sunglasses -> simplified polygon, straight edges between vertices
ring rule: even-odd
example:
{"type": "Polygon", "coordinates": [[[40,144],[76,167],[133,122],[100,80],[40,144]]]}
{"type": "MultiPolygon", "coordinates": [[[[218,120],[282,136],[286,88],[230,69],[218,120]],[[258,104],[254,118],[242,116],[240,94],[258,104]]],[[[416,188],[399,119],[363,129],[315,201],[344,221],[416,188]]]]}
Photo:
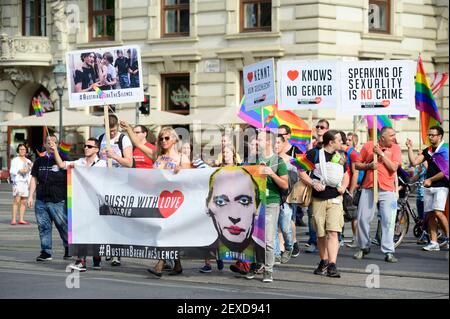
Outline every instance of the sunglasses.
{"type": "Polygon", "coordinates": [[[169,141],[171,137],[169,136],[164,136],[166,137],[161,137],[160,136],[159,141],[164,141],[162,140],[169,141]]]}
{"type": "Polygon", "coordinates": [[[93,145],[84,145],[84,148],[92,149],[93,148],[97,148],[97,146],[93,145]]]}
{"type": "Polygon", "coordinates": [[[428,134],[428,137],[433,137],[438,136],[441,134],[428,134]]]}
{"type": "Polygon", "coordinates": [[[322,129],[327,129],[327,127],[319,125],[316,125],[316,129],[321,129],[324,130],[322,129]]]}

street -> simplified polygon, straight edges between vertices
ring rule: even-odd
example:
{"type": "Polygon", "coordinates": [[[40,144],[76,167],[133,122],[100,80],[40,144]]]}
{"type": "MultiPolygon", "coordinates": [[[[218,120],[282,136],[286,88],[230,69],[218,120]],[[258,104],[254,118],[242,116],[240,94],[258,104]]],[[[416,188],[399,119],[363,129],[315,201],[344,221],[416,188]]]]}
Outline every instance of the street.
{"type": "MultiPolygon", "coordinates": [[[[204,263],[200,260],[182,260],[183,274],[179,276],[164,276],[160,279],[153,278],[146,269],[154,265],[156,261],[122,258],[122,266],[112,267],[109,262],[102,261],[103,270],[92,270],[92,258],[88,257],[88,271],[82,274],[66,272],[66,267],[71,261],[62,259],[63,249],[61,240],[55,228],[53,230],[53,261],[36,263],[35,259],[39,254],[40,249],[38,232],[33,210],[27,210],[25,219],[33,224],[10,226],[11,196],[9,184],[1,183],[0,188],[0,288],[0,298],[22,299],[27,298],[59,299],[92,298],[121,299],[251,299],[302,299],[309,298],[326,299],[330,298],[435,299],[449,299],[449,251],[429,252],[422,251],[411,232],[395,253],[399,260],[397,264],[386,263],[378,247],[372,247],[372,252],[365,260],[357,261],[351,257],[357,250],[346,247],[340,249],[337,265],[342,274],[340,279],[317,276],[312,273],[319,260],[318,254],[304,254],[307,238],[307,227],[298,227],[297,236],[300,241],[301,253],[297,258],[292,258],[289,263],[275,266],[273,284],[262,283],[258,277],[252,280],[236,277],[229,269],[229,263],[225,263],[225,269],[219,272],[213,262],[213,272],[209,274],[201,274],[198,270],[204,263]]],[[[347,241],[351,239],[350,224],[346,224],[345,237],[347,241]]]]}

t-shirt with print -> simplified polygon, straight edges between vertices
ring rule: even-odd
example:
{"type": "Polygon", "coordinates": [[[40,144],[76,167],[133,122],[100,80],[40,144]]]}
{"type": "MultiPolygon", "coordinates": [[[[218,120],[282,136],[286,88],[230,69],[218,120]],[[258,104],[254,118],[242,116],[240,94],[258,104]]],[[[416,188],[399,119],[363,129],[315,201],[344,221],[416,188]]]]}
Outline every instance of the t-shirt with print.
{"type": "MultiPolygon", "coordinates": [[[[117,134],[115,138],[110,141],[112,152],[113,150],[116,155],[123,157],[123,155],[119,147],[118,141],[119,142],[120,135],[124,135],[122,139],[122,149],[124,150],[129,147],[133,147],[131,141],[128,136],[127,136],[122,133],[118,134],[117,134]]],[[[103,150],[106,150],[106,137],[104,134],[100,143],[100,158],[106,161],[109,159],[107,157],[102,155],[103,150]]],[[[121,166],[117,161],[113,160],[112,159],[112,163],[113,167],[121,167],[121,166]]]]}
{"type": "MultiPolygon", "coordinates": [[[[313,197],[325,200],[332,199],[341,196],[336,187],[332,187],[327,185],[324,191],[320,192],[316,191],[313,187],[312,194],[313,197]]],[[[319,149],[315,148],[308,151],[306,156],[309,161],[315,165],[320,163],[319,149]]],[[[326,162],[330,162],[334,154],[335,153],[331,154],[324,150],[325,158],[326,162]]],[[[311,178],[317,180],[321,179],[312,173],[311,178]]],[[[342,165],[342,168],[345,174],[346,171],[346,165],[342,165]]]]}
{"type": "MultiPolygon", "coordinates": [[[[268,166],[274,171],[276,175],[280,176],[284,176],[288,174],[287,168],[285,163],[283,159],[278,156],[275,154],[269,158],[265,158],[261,156],[257,159],[257,164],[264,163],[268,166]]],[[[267,178],[266,193],[266,200],[267,204],[280,204],[281,202],[280,189],[276,183],[274,182],[272,178],[268,176],[267,178]]]]}
{"type": "MultiPolygon", "coordinates": [[[[427,179],[432,177],[441,172],[441,171],[432,158],[432,157],[429,152],[429,148],[427,148],[423,150],[422,154],[427,162],[428,164],[428,168],[426,172],[426,177],[427,179]]],[[[431,185],[431,187],[447,187],[448,189],[448,181],[445,177],[437,181],[433,181],[431,185]]],[[[436,147],[431,149],[432,154],[436,151],[436,147]]]]}
{"type": "Polygon", "coordinates": [[[37,179],[36,192],[36,199],[46,202],[58,203],[62,201],[66,200],[67,188],[67,177],[66,170],[59,168],[53,156],[54,155],[44,155],[43,157],[39,157],[35,162],[32,168],[31,175],[37,179]]]}
{"type": "MultiPolygon", "coordinates": [[[[154,161],[143,153],[140,149],[136,147],[133,151],[133,156],[135,163],[135,168],[153,168],[154,161]]],[[[146,141],[145,145],[149,148],[156,152],[157,148],[152,144],[146,141]]]]}

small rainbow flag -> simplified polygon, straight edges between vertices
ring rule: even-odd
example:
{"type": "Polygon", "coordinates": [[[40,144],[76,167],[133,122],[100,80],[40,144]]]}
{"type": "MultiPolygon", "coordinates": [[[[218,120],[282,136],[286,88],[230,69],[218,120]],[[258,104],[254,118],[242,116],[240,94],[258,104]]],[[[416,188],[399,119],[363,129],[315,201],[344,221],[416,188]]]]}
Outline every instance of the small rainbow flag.
{"type": "Polygon", "coordinates": [[[98,96],[102,99],[106,98],[107,96],[105,92],[104,92],[99,88],[98,87],[96,84],[93,84],[93,87],[98,96]]]}
{"type": "Polygon", "coordinates": [[[35,98],[35,96],[32,100],[32,105],[35,112],[35,115],[38,117],[42,117],[43,115],[43,109],[40,103],[40,102],[39,98],[35,98]]]}
{"type": "Polygon", "coordinates": [[[312,171],[315,167],[315,166],[312,162],[307,159],[306,154],[298,154],[296,157],[296,158],[291,159],[290,162],[293,165],[298,169],[304,171],[312,171]]]}
{"type": "Polygon", "coordinates": [[[67,158],[72,147],[72,145],[61,141],[61,142],[59,146],[59,153],[61,157],[63,157],[67,158]]]}
{"type": "Polygon", "coordinates": [[[291,138],[289,139],[289,143],[294,146],[298,147],[302,152],[306,152],[307,148],[307,145],[310,143],[311,139],[312,131],[307,129],[299,129],[295,128],[291,130],[291,138]]]}

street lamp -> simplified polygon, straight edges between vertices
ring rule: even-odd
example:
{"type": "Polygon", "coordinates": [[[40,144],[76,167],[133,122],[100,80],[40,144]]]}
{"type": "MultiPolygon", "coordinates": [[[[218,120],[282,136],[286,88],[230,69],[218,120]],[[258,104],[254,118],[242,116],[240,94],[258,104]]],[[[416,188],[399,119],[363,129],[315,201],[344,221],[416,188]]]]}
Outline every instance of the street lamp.
{"type": "Polygon", "coordinates": [[[62,115],[63,111],[62,98],[64,90],[64,84],[66,73],[65,65],[63,64],[62,60],[58,60],[57,64],[53,70],[55,81],[57,88],[56,88],[59,98],[59,140],[62,141],[63,139],[63,128],[62,115]]]}

